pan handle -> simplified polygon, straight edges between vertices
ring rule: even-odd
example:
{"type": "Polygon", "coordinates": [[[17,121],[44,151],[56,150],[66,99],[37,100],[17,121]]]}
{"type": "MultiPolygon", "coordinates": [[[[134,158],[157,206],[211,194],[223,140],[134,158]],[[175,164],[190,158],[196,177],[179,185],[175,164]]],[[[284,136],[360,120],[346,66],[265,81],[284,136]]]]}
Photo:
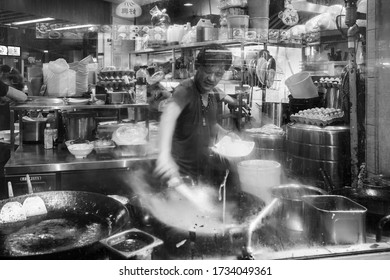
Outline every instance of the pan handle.
{"type": "Polygon", "coordinates": [[[12,184],[9,180],[8,185],[8,192],[9,198],[15,197],[14,196],[12,184]]]}
{"type": "Polygon", "coordinates": [[[26,178],[28,189],[28,194],[33,194],[33,190],[31,180],[29,174],[26,174],[26,178]]]}
{"type": "Polygon", "coordinates": [[[388,215],[384,217],[379,221],[376,235],[376,242],[380,242],[382,238],[383,228],[384,227],[386,223],[390,221],[390,215],[388,215]]]}

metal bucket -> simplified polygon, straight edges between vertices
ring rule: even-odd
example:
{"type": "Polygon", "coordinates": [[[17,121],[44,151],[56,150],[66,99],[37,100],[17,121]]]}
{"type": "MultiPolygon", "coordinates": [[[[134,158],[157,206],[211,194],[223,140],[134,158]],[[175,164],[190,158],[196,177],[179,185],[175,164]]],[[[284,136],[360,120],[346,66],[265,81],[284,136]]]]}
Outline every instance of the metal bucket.
{"type": "Polygon", "coordinates": [[[22,124],[23,134],[23,142],[26,143],[39,143],[43,142],[44,134],[44,132],[46,121],[27,121],[23,120],[22,124]]]}
{"type": "Polygon", "coordinates": [[[255,158],[266,160],[273,160],[278,162],[284,165],[286,157],[285,142],[285,135],[270,135],[258,133],[245,133],[244,138],[255,142],[254,154],[255,158]]]}

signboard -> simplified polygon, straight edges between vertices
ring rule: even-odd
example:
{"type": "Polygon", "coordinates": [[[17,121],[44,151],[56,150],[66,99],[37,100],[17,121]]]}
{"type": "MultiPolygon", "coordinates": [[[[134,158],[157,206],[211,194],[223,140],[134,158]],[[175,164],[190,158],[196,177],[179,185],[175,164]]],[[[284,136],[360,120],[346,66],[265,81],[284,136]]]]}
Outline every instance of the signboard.
{"type": "Polygon", "coordinates": [[[120,17],[125,18],[135,18],[141,16],[142,12],[142,8],[132,0],[126,0],[126,1],[120,4],[116,7],[115,14],[120,17]]]}
{"type": "Polygon", "coordinates": [[[1,45],[0,46],[0,55],[7,55],[8,51],[7,46],[1,45]]]}
{"type": "Polygon", "coordinates": [[[12,56],[18,56],[18,58],[21,54],[21,48],[18,46],[12,46],[0,45],[0,55],[7,56],[5,55],[12,56]]]}
{"type": "Polygon", "coordinates": [[[21,52],[20,51],[20,47],[16,46],[8,46],[8,56],[20,56],[21,52]]]}

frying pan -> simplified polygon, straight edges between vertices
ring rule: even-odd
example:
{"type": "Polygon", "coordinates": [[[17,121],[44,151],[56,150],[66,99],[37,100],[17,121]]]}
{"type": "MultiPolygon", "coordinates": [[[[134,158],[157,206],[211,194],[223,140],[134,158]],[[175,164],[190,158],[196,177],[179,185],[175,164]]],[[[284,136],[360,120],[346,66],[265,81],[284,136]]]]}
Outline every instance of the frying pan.
{"type": "MultiPolygon", "coordinates": [[[[0,258],[50,258],[55,255],[61,255],[66,256],[66,253],[90,247],[99,241],[117,232],[131,220],[127,208],[116,200],[107,196],[96,193],[76,191],[51,191],[47,192],[34,193],[33,195],[42,198],[47,208],[48,213],[43,215],[33,217],[26,220],[14,223],[0,224],[0,258]]],[[[27,198],[33,196],[29,194],[2,200],[0,202],[0,208],[8,202],[15,201],[22,203],[27,198]]]]}

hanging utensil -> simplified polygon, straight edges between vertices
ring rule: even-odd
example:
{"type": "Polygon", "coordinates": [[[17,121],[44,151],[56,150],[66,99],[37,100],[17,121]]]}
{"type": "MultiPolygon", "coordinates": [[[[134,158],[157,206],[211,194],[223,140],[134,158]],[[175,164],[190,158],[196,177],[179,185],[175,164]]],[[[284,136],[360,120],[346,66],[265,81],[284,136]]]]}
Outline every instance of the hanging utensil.
{"type": "Polygon", "coordinates": [[[222,201],[223,205],[222,210],[222,220],[223,224],[225,224],[226,218],[226,184],[227,178],[229,174],[229,169],[226,169],[225,175],[223,181],[220,186],[219,191],[219,201],[223,200],[222,201]],[[221,191],[223,192],[221,195],[221,191]]]}
{"type": "MultiPolygon", "coordinates": [[[[38,196],[30,196],[32,197],[27,197],[25,201],[23,203],[23,207],[26,213],[27,218],[28,217],[35,216],[47,214],[47,210],[44,201],[38,196]]],[[[26,177],[28,189],[28,194],[33,194],[32,184],[31,183],[30,177],[27,173],[26,177]]]]}
{"type": "MultiPolygon", "coordinates": [[[[22,204],[19,202],[15,201],[11,201],[3,205],[0,212],[0,224],[3,223],[12,223],[26,220],[27,219],[25,210],[23,208],[22,204]]],[[[13,198],[14,196],[11,182],[8,182],[8,188],[9,198],[13,198]]]]}

